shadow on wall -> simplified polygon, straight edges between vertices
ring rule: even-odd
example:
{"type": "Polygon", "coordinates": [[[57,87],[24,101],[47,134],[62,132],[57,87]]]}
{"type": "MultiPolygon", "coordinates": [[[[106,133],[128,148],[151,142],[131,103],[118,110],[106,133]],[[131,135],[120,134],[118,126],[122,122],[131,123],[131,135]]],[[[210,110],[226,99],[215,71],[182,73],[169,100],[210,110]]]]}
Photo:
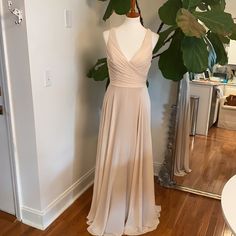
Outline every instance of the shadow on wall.
{"type": "Polygon", "coordinates": [[[149,84],[150,82],[149,91],[151,100],[152,116],[152,133],[153,151],[155,167],[156,168],[155,172],[157,173],[164,159],[167,143],[168,135],[171,106],[176,103],[177,83],[173,82],[174,81],[167,80],[163,77],[158,67],[158,59],[154,59],[149,74],[149,84]]]}
{"type": "Polygon", "coordinates": [[[95,166],[98,132],[100,116],[100,112],[105,91],[105,87],[106,81],[100,82],[96,82],[86,76],[88,70],[96,61],[99,57],[103,57],[105,53],[105,44],[103,41],[102,33],[105,29],[106,24],[101,19],[104,9],[104,4],[102,4],[97,1],[91,0],[87,0],[87,5],[91,11],[86,20],[83,21],[78,33],[77,55],[77,59],[79,71],[78,78],[78,85],[76,103],[76,115],[75,120],[76,124],[75,141],[74,175],[74,179],[78,179],[89,171],[95,166]]]}

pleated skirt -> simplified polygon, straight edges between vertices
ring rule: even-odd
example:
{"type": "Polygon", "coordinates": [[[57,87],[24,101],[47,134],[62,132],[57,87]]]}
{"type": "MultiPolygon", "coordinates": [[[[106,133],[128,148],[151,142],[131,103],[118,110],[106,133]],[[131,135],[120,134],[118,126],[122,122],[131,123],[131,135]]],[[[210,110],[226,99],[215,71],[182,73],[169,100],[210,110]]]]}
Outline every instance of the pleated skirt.
{"type": "Polygon", "coordinates": [[[156,229],[159,222],[160,207],[155,205],[154,184],[153,160],[151,131],[150,100],[148,91],[146,87],[134,88],[113,86],[110,83],[104,97],[100,121],[97,149],[95,177],[92,202],[90,211],[87,217],[89,226],[88,231],[93,235],[108,235],[112,236],[131,235],[139,235],[156,229]]]}

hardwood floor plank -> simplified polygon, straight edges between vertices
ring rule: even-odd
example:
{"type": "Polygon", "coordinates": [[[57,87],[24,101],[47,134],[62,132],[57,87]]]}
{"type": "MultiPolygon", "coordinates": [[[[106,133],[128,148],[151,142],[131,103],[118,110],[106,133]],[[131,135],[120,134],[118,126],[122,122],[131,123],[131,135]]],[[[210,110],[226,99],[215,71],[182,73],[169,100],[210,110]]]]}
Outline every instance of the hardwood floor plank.
{"type": "Polygon", "coordinates": [[[234,131],[213,127],[209,131],[209,136],[200,136],[190,137],[190,167],[193,171],[187,175],[183,177],[175,177],[176,182],[181,185],[187,187],[193,188],[199,190],[219,194],[221,194],[223,187],[227,181],[234,175],[236,175],[236,131],[234,131]]]}
{"type": "MultiPolygon", "coordinates": [[[[225,224],[221,210],[220,201],[203,197],[172,189],[163,188],[156,183],[155,185],[156,203],[162,207],[160,223],[155,231],[150,232],[144,235],[151,236],[231,236],[232,233],[225,224]]],[[[90,188],[73,204],[59,217],[55,221],[55,222],[44,231],[37,230],[20,222],[16,221],[11,222],[7,221],[7,225],[3,224],[0,230],[0,235],[3,236],[87,236],[91,235],[87,231],[86,217],[89,211],[92,197],[92,188],[90,188]]]]}

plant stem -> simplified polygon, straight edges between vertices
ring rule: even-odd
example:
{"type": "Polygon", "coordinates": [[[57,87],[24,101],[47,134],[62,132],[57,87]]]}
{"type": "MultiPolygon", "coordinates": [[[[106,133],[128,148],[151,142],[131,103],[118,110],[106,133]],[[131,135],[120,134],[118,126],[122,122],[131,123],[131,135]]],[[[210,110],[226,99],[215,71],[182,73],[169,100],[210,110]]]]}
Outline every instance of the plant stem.
{"type": "Polygon", "coordinates": [[[164,23],[162,22],[159,27],[157,31],[158,35],[162,29],[164,25],[164,23]]]}
{"type": "Polygon", "coordinates": [[[105,90],[106,91],[110,83],[110,79],[108,77],[107,80],[105,90]]]}
{"type": "Polygon", "coordinates": [[[139,5],[138,0],[136,0],[136,4],[140,17],[140,22],[144,27],[144,22],[141,14],[141,10],[139,5]]]}
{"type": "Polygon", "coordinates": [[[168,42],[173,38],[173,35],[171,36],[167,39],[165,40],[163,45],[164,45],[168,42]]]}
{"type": "Polygon", "coordinates": [[[153,55],[152,59],[154,59],[160,56],[162,53],[158,53],[160,54],[153,55]]]}

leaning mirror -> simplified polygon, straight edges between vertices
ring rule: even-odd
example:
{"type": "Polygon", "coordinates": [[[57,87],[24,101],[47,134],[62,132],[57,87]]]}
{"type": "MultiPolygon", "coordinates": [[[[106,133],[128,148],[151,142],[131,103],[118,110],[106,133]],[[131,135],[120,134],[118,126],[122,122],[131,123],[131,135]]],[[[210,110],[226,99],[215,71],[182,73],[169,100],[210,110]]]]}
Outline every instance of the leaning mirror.
{"type": "Polygon", "coordinates": [[[162,185],[218,199],[220,199],[223,188],[227,181],[236,174],[236,77],[236,61],[234,58],[236,46],[233,40],[228,46],[228,54],[229,64],[222,66],[218,64],[214,65],[212,72],[208,71],[202,74],[186,74],[179,84],[179,90],[177,104],[173,106],[169,129],[169,137],[165,161],[160,172],[159,178],[162,185]]]}

